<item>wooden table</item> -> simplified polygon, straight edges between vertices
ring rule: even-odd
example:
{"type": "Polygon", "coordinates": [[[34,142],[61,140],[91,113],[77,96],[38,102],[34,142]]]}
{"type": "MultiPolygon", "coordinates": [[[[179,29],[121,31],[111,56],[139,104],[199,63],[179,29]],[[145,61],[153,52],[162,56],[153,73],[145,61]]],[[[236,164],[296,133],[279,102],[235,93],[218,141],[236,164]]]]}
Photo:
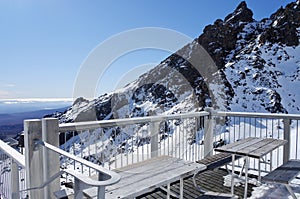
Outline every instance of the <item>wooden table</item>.
{"type": "MultiPolygon", "coordinates": [[[[106,187],[106,191],[105,198],[110,198],[114,199],[119,198],[133,198],[148,192],[152,191],[157,188],[161,188],[167,192],[167,198],[170,198],[170,195],[181,198],[183,198],[183,178],[190,176],[198,172],[206,169],[205,165],[176,158],[168,156],[160,156],[162,157],[152,158],[145,161],[114,170],[121,175],[121,179],[119,183],[106,187]],[[180,197],[170,191],[170,183],[177,181],[180,180],[180,197]],[[162,187],[164,186],[168,188],[162,187]]],[[[85,190],[85,194],[91,197],[93,197],[94,192],[91,188],[90,190],[85,190]]]]}
{"type": "Polygon", "coordinates": [[[232,175],[231,190],[232,196],[234,193],[234,169],[235,155],[240,155],[245,157],[245,187],[244,198],[247,198],[248,175],[249,161],[249,157],[255,158],[259,159],[259,181],[260,179],[260,159],[265,155],[271,152],[277,148],[281,146],[286,144],[288,142],[285,140],[281,140],[269,138],[262,138],[251,137],[244,139],[215,149],[215,151],[220,152],[232,153],[232,175]]]}

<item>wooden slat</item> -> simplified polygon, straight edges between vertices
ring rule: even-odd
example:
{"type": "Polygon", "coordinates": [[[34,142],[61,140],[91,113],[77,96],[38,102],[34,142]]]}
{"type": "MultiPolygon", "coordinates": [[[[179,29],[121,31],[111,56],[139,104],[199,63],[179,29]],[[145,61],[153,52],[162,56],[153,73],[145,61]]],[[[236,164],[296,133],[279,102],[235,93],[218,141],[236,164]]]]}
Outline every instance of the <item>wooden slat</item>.
{"type": "Polygon", "coordinates": [[[287,143],[287,141],[285,140],[280,140],[269,138],[258,138],[250,137],[243,140],[238,141],[234,143],[218,148],[215,149],[215,151],[230,153],[235,154],[252,157],[257,158],[259,158],[277,148],[287,143]]]}
{"type": "Polygon", "coordinates": [[[258,158],[259,157],[261,157],[274,150],[280,146],[284,145],[288,142],[285,140],[274,140],[274,138],[272,142],[267,144],[262,147],[257,149],[252,152],[251,152],[250,156],[251,155],[258,158]]]}
{"type": "MultiPolygon", "coordinates": [[[[266,151],[262,151],[263,149],[267,149],[263,147],[270,145],[274,140],[272,139],[263,139],[257,138],[255,142],[250,142],[246,147],[245,145],[243,149],[242,147],[244,146],[239,147],[241,148],[237,150],[236,154],[244,155],[248,155],[249,156],[253,154],[255,150],[256,151],[259,151],[263,153],[267,152],[266,151]]],[[[256,157],[258,158],[261,156],[256,157]]]]}
{"type": "Polygon", "coordinates": [[[241,140],[238,141],[221,147],[220,148],[216,148],[215,151],[222,152],[226,152],[235,153],[240,149],[244,148],[248,146],[250,146],[259,140],[256,140],[259,138],[250,137],[248,138],[241,140]]]}
{"type": "Polygon", "coordinates": [[[157,158],[150,160],[146,161],[142,163],[135,164],[131,166],[126,167],[126,169],[116,170],[117,173],[121,175],[121,179],[122,178],[120,182],[114,185],[110,186],[109,190],[113,190],[113,188],[118,189],[123,186],[128,186],[129,184],[136,183],[136,182],[144,180],[145,178],[149,178],[149,176],[159,175],[163,175],[167,172],[174,172],[174,170],[176,170],[174,174],[178,176],[178,172],[177,174],[176,171],[181,169],[182,168],[186,168],[190,169],[189,166],[190,165],[195,167],[200,166],[195,163],[187,162],[176,158],[172,158],[168,157],[169,158],[157,158]]]}
{"type": "MultiPolygon", "coordinates": [[[[195,165],[184,165],[186,166],[179,165],[176,169],[176,166],[169,170],[165,169],[163,169],[159,172],[155,173],[148,172],[150,173],[145,173],[141,175],[139,175],[139,173],[137,178],[133,177],[134,178],[124,178],[124,181],[127,181],[124,186],[120,187],[116,187],[113,189],[114,195],[110,198],[116,198],[120,196],[120,198],[125,197],[133,197],[150,191],[162,185],[173,182],[177,180],[182,176],[187,175],[191,175],[194,170],[200,167],[195,163],[193,164],[195,165]]],[[[153,166],[157,167],[162,168],[159,164],[158,162],[153,166]]],[[[110,191],[110,189],[108,186],[108,191],[110,191]]],[[[119,174],[122,176],[122,173],[119,174]]],[[[117,183],[116,186],[118,185],[117,183]]],[[[111,197],[106,197],[109,198],[111,197]]]]}
{"type": "MultiPolygon", "coordinates": [[[[218,168],[232,162],[232,156],[230,153],[222,152],[221,152],[216,154],[205,158],[198,161],[195,161],[198,163],[206,165],[206,166],[208,170],[212,170],[216,168],[218,168]]],[[[234,158],[238,159],[242,156],[237,156],[234,158]]]]}

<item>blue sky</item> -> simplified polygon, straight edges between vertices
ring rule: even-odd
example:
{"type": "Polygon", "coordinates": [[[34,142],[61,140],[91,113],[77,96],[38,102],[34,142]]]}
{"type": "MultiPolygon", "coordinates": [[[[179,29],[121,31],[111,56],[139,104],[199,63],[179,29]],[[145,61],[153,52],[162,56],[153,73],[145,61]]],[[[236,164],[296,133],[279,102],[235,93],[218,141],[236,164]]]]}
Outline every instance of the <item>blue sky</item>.
{"type": "MultiPolygon", "coordinates": [[[[212,23],[219,18],[223,18],[235,9],[241,0],[193,0],[187,1],[163,0],[137,0],[127,1],[121,0],[107,1],[41,0],[0,0],[0,23],[1,27],[0,42],[0,99],[11,98],[72,98],[74,84],[81,65],[89,54],[95,47],[108,38],[123,31],[136,28],[151,27],[159,27],[171,29],[178,31],[192,38],[198,37],[202,32],[204,26],[212,23]]],[[[123,74],[135,67],[147,63],[158,63],[167,57],[169,53],[157,50],[145,50],[141,52],[133,53],[116,61],[111,68],[102,77],[95,95],[113,90],[123,74]]],[[[292,0],[247,0],[248,7],[254,12],[254,18],[258,20],[267,17],[281,6],[284,6],[292,0]]]]}

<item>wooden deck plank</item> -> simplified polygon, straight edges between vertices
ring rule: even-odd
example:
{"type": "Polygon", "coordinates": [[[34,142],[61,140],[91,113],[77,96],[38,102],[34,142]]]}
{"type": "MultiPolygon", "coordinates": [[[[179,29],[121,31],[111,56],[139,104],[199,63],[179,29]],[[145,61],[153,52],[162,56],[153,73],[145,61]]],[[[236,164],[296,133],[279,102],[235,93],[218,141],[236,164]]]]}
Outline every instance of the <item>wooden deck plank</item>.
{"type": "MultiPolygon", "coordinates": [[[[199,185],[209,191],[215,192],[219,192],[223,193],[230,194],[230,187],[225,187],[223,184],[224,180],[224,176],[228,175],[227,171],[226,171],[222,169],[212,171],[210,170],[204,172],[197,176],[196,180],[198,185],[199,185]]],[[[184,190],[185,196],[184,194],[184,199],[194,199],[204,195],[194,188],[192,178],[186,178],[184,181],[184,190]]],[[[155,196],[152,198],[166,198],[166,193],[159,189],[156,189],[155,191],[141,195],[141,196],[137,197],[137,199],[146,199],[150,197],[148,196],[155,196]]],[[[243,185],[235,187],[235,195],[239,196],[239,198],[243,198],[244,190],[244,186],[243,185]]],[[[248,190],[248,197],[250,197],[254,186],[253,184],[248,184],[249,189],[248,190]]],[[[179,187],[179,182],[175,182],[173,185],[172,183],[171,190],[173,186],[175,189],[179,187]]]]}

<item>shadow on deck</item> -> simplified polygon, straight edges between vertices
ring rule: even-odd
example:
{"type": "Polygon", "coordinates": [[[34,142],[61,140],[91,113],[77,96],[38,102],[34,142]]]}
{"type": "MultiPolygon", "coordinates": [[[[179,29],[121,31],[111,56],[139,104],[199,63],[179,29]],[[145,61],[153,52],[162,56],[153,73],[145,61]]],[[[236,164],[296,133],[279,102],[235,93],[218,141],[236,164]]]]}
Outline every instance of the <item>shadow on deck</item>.
{"type": "MultiPolygon", "coordinates": [[[[223,185],[224,181],[224,176],[228,175],[227,171],[226,171],[222,169],[216,169],[218,170],[211,171],[209,170],[202,173],[197,176],[196,180],[198,185],[204,189],[208,191],[224,193],[230,193],[230,187],[227,187],[223,185]]],[[[184,180],[184,198],[187,199],[193,199],[197,198],[202,195],[194,186],[193,182],[192,177],[191,177],[184,180]]],[[[140,199],[149,199],[166,198],[166,192],[165,192],[160,189],[156,189],[156,190],[150,193],[145,194],[136,198],[140,199]]],[[[239,198],[243,198],[244,192],[244,185],[240,185],[240,186],[235,187],[235,193],[239,198]]],[[[174,193],[179,194],[179,182],[174,182],[176,183],[171,184],[171,189],[174,193]]],[[[250,197],[253,189],[254,185],[249,183],[248,186],[248,197],[250,197]]]]}

